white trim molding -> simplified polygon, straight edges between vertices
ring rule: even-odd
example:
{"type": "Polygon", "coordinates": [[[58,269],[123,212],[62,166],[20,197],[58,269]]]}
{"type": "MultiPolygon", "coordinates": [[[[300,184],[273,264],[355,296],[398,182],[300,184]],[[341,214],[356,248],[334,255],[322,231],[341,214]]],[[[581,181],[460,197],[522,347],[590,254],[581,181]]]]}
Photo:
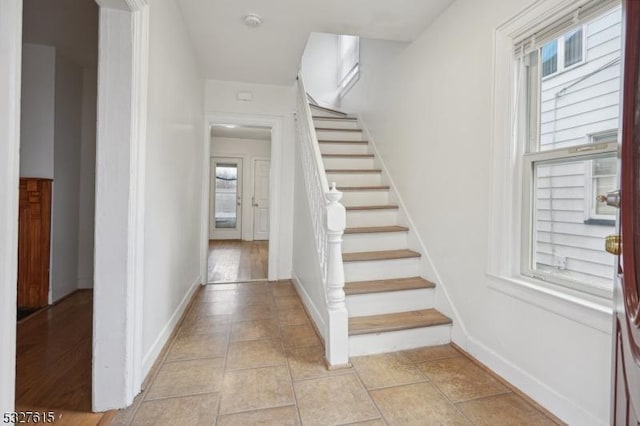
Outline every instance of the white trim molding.
{"type": "Polygon", "coordinates": [[[0,5],[0,201],[0,292],[0,340],[2,347],[0,354],[0,413],[14,412],[15,392],[16,322],[18,219],[19,177],[20,115],[22,34],[22,0],[1,0],[0,5]]]}
{"type": "Polygon", "coordinates": [[[215,124],[231,124],[243,126],[258,126],[271,128],[271,153],[270,157],[271,163],[269,188],[270,192],[269,209],[268,274],[268,281],[274,281],[280,278],[279,263],[278,265],[281,247],[281,240],[280,229],[282,185],[281,186],[282,154],[284,143],[284,117],[254,114],[248,114],[217,112],[205,116],[204,136],[202,196],[201,251],[201,272],[202,278],[206,283],[208,276],[207,266],[208,260],[209,220],[209,190],[210,174],[211,138],[210,125],[215,124]]]}
{"type": "Polygon", "coordinates": [[[101,411],[129,406],[140,391],[143,378],[142,343],[144,247],[144,189],[147,104],[149,7],[146,0],[96,0],[100,6],[98,76],[98,113],[96,151],[96,190],[93,361],[93,411],[101,411]]]}

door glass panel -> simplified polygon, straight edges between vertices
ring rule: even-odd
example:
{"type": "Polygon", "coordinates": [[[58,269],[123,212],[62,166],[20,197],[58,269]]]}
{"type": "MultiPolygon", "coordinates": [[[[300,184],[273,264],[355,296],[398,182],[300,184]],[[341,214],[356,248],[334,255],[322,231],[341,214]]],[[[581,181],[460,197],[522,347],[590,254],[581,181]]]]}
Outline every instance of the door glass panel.
{"type": "Polygon", "coordinates": [[[238,166],[234,164],[217,163],[215,167],[215,228],[220,229],[235,229],[237,226],[237,207],[238,185],[238,166]]]}

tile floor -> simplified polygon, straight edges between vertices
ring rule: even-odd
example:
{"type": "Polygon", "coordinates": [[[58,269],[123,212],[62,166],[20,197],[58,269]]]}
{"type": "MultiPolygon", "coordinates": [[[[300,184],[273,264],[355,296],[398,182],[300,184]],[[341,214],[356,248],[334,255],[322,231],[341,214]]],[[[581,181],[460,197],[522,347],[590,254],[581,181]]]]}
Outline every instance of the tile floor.
{"type": "Polygon", "coordinates": [[[555,425],[553,420],[512,392],[494,377],[449,345],[371,356],[352,358],[352,368],[329,371],[324,365],[322,343],[314,331],[291,282],[268,283],[264,282],[205,286],[199,291],[168,349],[150,377],[149,384],[131,408],[118,414],[112,424],[119,425],[363,425],[555,425]]]}

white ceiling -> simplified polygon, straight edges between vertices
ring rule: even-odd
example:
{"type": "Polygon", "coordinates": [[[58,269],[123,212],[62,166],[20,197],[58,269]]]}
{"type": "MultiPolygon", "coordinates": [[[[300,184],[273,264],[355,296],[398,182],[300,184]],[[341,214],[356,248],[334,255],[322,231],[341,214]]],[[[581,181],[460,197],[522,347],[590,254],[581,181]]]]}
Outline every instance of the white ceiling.
{"type": "Polygon", "coordinates": [[[248,126],[234,126],[221,124],[223,125],[211,125],[211,136],[214,137],[228,138],[245,139],[253,139],[271,141],[271,129],[266,127],[248,126]]]}
{"type": "Polygon", "coordinates": [[[178,0],[206,78],[267,84],[286,85],[293,83],[309,33],[317,32],[358,35],[369,38],[411,42],[454,0],[222,0],[178,0]],[[263,24],[257,28],[250,28],[244,25],[243,16],[254,12],[263,18],[263,24]]]}

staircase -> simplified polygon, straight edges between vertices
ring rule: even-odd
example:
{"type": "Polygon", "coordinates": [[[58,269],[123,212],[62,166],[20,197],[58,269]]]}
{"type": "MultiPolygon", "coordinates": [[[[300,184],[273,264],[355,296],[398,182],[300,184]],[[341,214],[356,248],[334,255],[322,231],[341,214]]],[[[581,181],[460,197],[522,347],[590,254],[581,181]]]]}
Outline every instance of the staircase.
{"type": "Polygon", "coordinates": [[[317,137],[328,182],[336,182],[338,190],[343,192],[342,202],[346,209],[347,228],[344,233],[342,247],[344,267],[346,303],[349,316],[349,356],[355,356],[387,352],[450,342],[451,320],[433,308],[435,284],[421,277],[421,253],[408,249],[408,235],[411,230],[400,222],[399,206],[390,202],[391,187],[385,182],[383,170],[378,166],[372,149],[364,138],[357,119],[339,111],[310,105],[317,137]]]}

